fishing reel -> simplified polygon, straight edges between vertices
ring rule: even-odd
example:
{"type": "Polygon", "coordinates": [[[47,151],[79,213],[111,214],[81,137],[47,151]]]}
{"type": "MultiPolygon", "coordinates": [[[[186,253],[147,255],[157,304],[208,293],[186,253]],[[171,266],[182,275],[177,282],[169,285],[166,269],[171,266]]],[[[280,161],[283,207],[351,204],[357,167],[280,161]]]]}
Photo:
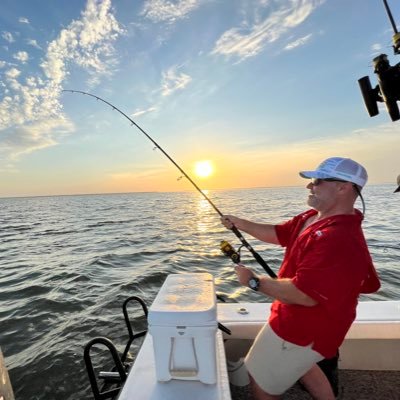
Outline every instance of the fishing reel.
{"type": "Polygon", "coordinates": [[[220,244],[220,248],[223,254],[231,259],[233,263],[238,264],[240,263],[240,250],[242,246],[239,247],[238,251],[235,250],[229,242],[223,240],[220,244]]]}
{"type": "Polygon", "coordinates": [[[400,63],[393,66],[390,65],[386,54],[382,54],[373,59],[374,67],[374,71],[377,75],[378,79],[378,85],[374,88],[372,88],[370,80],[368,76],[365,76],[358,80],[363,99],[368,112],[371,118],[379,114],[378,106],[377,102],[384,102],[392,121],[400,120],[400,115],[399,108],[397,103],[400,99],[400,63]]]}

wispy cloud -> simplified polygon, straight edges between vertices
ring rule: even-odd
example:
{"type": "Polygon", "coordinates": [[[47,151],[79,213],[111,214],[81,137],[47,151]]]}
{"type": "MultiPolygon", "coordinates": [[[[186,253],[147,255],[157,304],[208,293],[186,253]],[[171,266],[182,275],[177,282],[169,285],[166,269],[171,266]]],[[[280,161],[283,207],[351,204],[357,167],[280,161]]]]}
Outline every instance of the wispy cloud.
{"type": "Polygon", "coordinates": [[[29,57],[28,53],[24,51],[20,51],[13,55],[13,58],[20,62],[25,63],[28,61],[29,57]]]}
{"type": "Polygon", "coordinates": [[[371,46],[371,50],[374,54],[377,53],[381,52],[383,47],[380,43],[376,43],[371,46]]]}
{"type": "MultiPolygon", "coordinates": [[[[243,162],[249,162],[252,166],[252,174],[264,173],[269,170],[274,171],[274,167],[284,159],[286,163],[284,168],[280,170],[279,178],[295,184],[298,180],[297,172],[300,164],[302,169],[312,169],[324,159],[335,155],[351,158],[363,164],[369,172],[369,183],[394,180],[398,173],[398,128],[393,122],[374,127],[345,132],[334,137],[316,138],[273,146],[269,142],[267,154],[264,146],[258,146],[261,150],[249,150],[241,155],[243,162]]],[[[276,173],[270,175],[270,179],[272,184],[279,184],[276,173]]]]}
{"type": "Polygon", "coordinates": [[[9,160],[15,161],[22,155],[30,153],[57,144],[57,138],[62,135],[70,133],[73,129],[73,124],[63,116],[61,115],[58,117],[54,116],[53,118],[45,119],[22,125],[17,126],[15,129],[3,131],[0,143],[0,153],[4,153],[9,155],[9,160]]]}
{"type": "Polygon", "coordinates": [[[162,85],[161,92],[162,96],[167,96],[171,95],[175,91],[184,89],[191,81],[193,79],[188,75],[184,73],[179,73],[177,65],[172,67],[162,73],[162,85]]]}
{"type": "Polygon", "coordinates": [[[284,50],[293,50],[293,49],[304,45],[311,39],[312,35],[313,34],[309,34],[305,36],[304,36],[293,41],[287,44],[284,48],[284,50]]]}
{"type": "MultiPolygon", "coordinates": [[[[0,103],[0,151],[9,159],[15,159],[16,156],[34,151],[55,144],[60,133],[66,133],[74,128],[62,113],[62,109],[59,100],[63,82],[69,76],[69,68],[71,64],[76,64],[89,73],[92,78],[111,73],[111,69],[115,62],[113,55],[113,41],[124,32],[112,14],[111,0],[88,0],[80,19],[72,21],[48,46],[44,59],[40,67],[43,73],[32,76],[26,76],[23,72],[14,67],[5,71],[4,90],[5,95],[0,103]]],[[[23,62],[28,61],[27,52],[18,52],[13,57],[23,62]]],[[[2,37],[11,42],[13,36],[6,31],[2,37]]]]}
{"type": "Polygon", "coordinates": [[[20,23],[28,24],[31,22],[25,17],[20,17],[19,20],[20,23]]]}
{"type": "Polygon", "coordinates": [[[135,118],[149,113],[152,112],[156,111],[157,109],[157,108],[153,106],[143,110],[138,109],[133,112],[131,116],[135,118]]]}
{"type": "Polygon", "coordinates": [[[166,0],[147,0],[144,4],[141,14],[142,15],[154,22],[175,22],[175,21],[186,17],[192,11],[199,7],[201,0],[179,0],[175,2],[166,0]]]}
{"type": "Polygon", "coordinates": [[[41,50],[41,48],[38,44],[36,40],[32,39],[28,39],[27,42],[27,44],[41,50]]]}
{"type": "MultiPolygon", "coordinates": [[[[329,157],[333,154],[343,154],[344,156],[352,158],[363,163],[369,172],[370,182],[389,181],[395,177],[398,173],[398,127],[392,123],[387,123],[373,127],[356,130],[335,138],[329,138],[318,141],[314,141],[314,148],[310,148],[312,154],[314,149],[318,154],[329,157]],[[388,173],[393,175],[387,175],[388,173]]],[[[304,146],[304,153],[306,150],[306,146],[304,146]]]]}
{"type": "MultiPolygon", "coordinates": [[[[285,34],[302,23],[324,0],[286,0],[272,3],[276,8],[272,11],[268,9],[268,15],[263,19],[254,23],[250,21],[246,21],[239,27],[232,28],[227,31],[218,39],[214,48],[211,54],[223,55],[229,57],[233,56],[241,61],[247,58],[255,56],[261,52],[267,44],[275,42],[285,34]]],[[[260,2],[258,6],[270,7],[272,2],[260,2]]]]}
{"type": "Polygon", "coordinates": [[[15,41],[14,37],[13,36],[10,32],[3,32],[1,36],[3,36],[1,37],[7,41],[7,42],[11,43],[15,41]]]}

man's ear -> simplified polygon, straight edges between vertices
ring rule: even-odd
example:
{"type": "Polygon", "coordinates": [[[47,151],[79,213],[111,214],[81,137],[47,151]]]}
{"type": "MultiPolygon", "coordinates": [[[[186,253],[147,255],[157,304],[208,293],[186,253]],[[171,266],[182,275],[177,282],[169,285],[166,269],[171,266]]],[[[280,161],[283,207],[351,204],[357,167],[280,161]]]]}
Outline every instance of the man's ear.
{"type": "Polygon", "coordinates": [[[339,187],[339,192],[343,193],[344,194],[351,193],[349,192],[353,193],[354,190],[353,185],[351,182],[345,182],[341,183],[341,181],[339,187]]]}

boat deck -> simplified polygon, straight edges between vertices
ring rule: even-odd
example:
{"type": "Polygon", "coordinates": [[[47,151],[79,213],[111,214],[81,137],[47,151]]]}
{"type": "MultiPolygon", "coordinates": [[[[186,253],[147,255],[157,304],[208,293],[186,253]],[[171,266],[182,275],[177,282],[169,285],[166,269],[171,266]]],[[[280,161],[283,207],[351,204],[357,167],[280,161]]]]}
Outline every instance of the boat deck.
{"type": "MultiPolygon", "coordinates": [[[[400,376],[399,365],[400,349],[392,344],[400,337],[400,303],[395,301],[388,302],[369,302],[359,303],[357,311],[357,319],[353,324],[340,351],[339,368],[339,400],[400,400],[400,376]],[[391,367],[384,370],[375,366],[380,364],[391,367]],[[365,352],[365,345],[369,345],[368,352],[365,352]],[[356,347],[356,342],[360,342],[360,346],[356,347]],[[354,353],[349,352],[351,349],[354,353]]],[[[267,319],[269,312],[269,304],[240,303],[240,308],[246,310],[244,314],[238,313],[238,305],[232,304],[218,304],[219,319],[223,324],[232,329],[233,337],[254,339],[260,328],[267,319]]],[[[297,384],[284,395],[283,400],[310,400],[311,396],[297,384]]],[[[232,400],[252,400],[248,387],[243,388],[231,386],[232,400]]]]}
{"type": "MultiPolygon", "coordinates": [[[[219,331],[217,335],[217,385],[206,385],[198,380],[172,379],[162,383],[157,380],[152,335],[147,335],[138,354],[124,386],[119,395],[118,400],[138,399],[143,400],[175,400],[180,399],[203,400],[253,400],[248,386],[243,388],[230,385],[225,361],[237,361],[246,354],[250,345],[267,319],[269,308],[268,303],[232,303],[230,304],[218,304],[218,321],[231,331],[230,336],[219,331]]],[[[357,319],[353,324],[340,351],[339,366],[339,393],[338,400],[400,400],[400,356],[398,342],[400,335],[400,302],[387,302],[364,303],[359,305],[357,319]]],[[[300,385],[296,385],[284,395],[283,400],[310,400],[310,396],[300,385]]],[[[172,355],[171,351],[164,360],[169,365],[172,355]]]]}
{"type": "MultiPolygon", "coordinates": [[[[337,400],[376,400],[380,399],[387,400],[400,400],[400,371],[371,371],[349,370],[339,370],[339,382],[340,392],[337,400]]],[[[298,385],[295,385],[284,395],[283,400],[310,400],[311,396],[298,385]]],[[[232,400],[253,400],[248,387],[240,388],[242,387],[231,386],[232,400]]]]}

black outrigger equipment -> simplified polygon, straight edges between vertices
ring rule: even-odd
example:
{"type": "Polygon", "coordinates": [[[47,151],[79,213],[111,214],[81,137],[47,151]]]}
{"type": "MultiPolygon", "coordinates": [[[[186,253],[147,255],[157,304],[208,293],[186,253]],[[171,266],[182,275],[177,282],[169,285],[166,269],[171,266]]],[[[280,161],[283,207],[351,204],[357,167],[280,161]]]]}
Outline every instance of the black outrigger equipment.
{"type": "MultiPolygon", "coordinates": [[[[155,148],[159,149],[175,166],[188,180],[195,188],[209,203],[222,218],[223,214],[210,199],[186,173],[172,158],[151,136],[147,133],[134,121],[127,115],[125,113],[109,102],[97,96],[83,91],[77,90],[69,90],[67,89],[62,91],[64,92],[79,93],[85,95],[87,95],[101,101],[109,106],[118,112],[131,122],[131,124],[140,130],[155,146],[155,148]]],[[[263,259],[252,247],[243,236],[234,224],[231,229],[247,250],[252,254],[255,259],[264,269],[270,277],[275,278],[277,277],[274,272],[263,259]]]]}
{"type": "MultiPolygon", "coordinates": [[[[373,59],[374,72],[377,76],[378,84],[373,88],[368,76],[361,77],[358,81],[361,93],[369,116],[373,117],[379,114],[378,102],[384,102],[387,110],[392,121],[400,120],[400,113],[397,101],[400,101],[400,63],[391,66],[387,54],[381,54],[373,59]]],[[[387,0],[383,0],[384,5],[394,32],[393,39],[393,46],[394,54],[400,54],[400,34],[397,29],[397,27],[389,7],[387,0]]]]}

